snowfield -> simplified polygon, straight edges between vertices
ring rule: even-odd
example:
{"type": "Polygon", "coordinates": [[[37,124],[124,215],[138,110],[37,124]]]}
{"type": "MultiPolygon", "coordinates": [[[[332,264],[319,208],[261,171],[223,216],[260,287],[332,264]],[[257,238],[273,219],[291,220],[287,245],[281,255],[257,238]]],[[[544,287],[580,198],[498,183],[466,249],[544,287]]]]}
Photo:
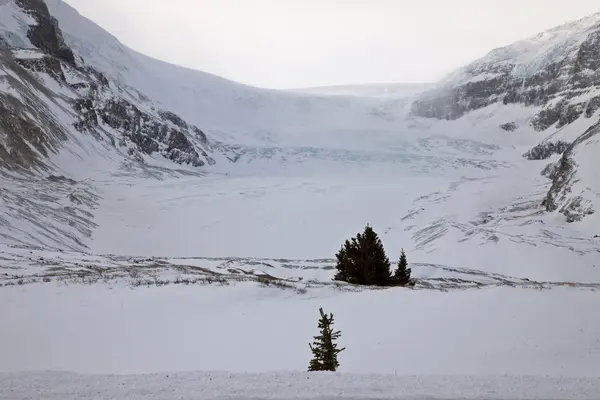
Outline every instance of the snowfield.
{"type": "Polygon", "coordinates": [[[147,375],[83,375],[57,372],[53,373],[0,374],[0,399],[29,398],[42,396],[50,400],[60,400],[74,396],[91,400],[100,399],[158,400],[169,399],[205,400],[252,399],[304,399],[327,400],[341,398],[358,400],[369,399],[392,399],[405,400],[426,399],[430,400],[441,399],[513,400],[522,399],[597,399],[599,380],[595,378],[484,376],[407,376],[340,374],[273,373],[267,374],[239,374],[218,372],[210,373],[178,373],[147,375]]]}
{"type": "Polygon", "coordinates": [[[319,306],[335,314],[336,326],[343,332],[339,343],[348,348],[339,356],[341,372],[416,375],[520,375],[589,377],[597,376],[597,366],[600,361],[600,328],[594,316],[600,301],[595,291],[581,288],[526,289],[505,287],[448,291],[396,289],[383,290],[343,291],[333,288],[313,288],[304,293],[247,282],[224,285],[174,285],[131,288],[117,284],[37,284],[2,288],[0,318],[11,323],[0,332],[2,347],[1,371],[44,370],[128,374],[204,370],[240,372],[304,371],[311,357],[308,345],[315,333],[319,306]]]}

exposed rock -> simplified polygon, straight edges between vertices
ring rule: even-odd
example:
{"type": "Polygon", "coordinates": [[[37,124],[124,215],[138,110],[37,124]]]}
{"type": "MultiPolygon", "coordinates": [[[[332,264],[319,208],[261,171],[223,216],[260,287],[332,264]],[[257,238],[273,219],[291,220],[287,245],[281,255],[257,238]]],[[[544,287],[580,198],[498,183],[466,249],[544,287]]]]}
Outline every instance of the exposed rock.
{"type": "Polygon", "coordinates": [[[13,52],[5,43],[0,43],[0,64],[7,73],[0,78],[1,86],[9,90],[0,92],[0,166],[11,169],[47,169],[46,157],[59,148],[61,141],[67,138],[66,130],[56,119],[56,113],[50,110],[47,100],[54,98],[55,94],[46,87],[35,77],[35,73],[26,69],[15,60],[13,52]]]}
{"type": "Polygon", "coordinates": [[[561,114],[561,109],[566,106],[566,102],[559,102],[556,106],[547,108],[542,110],[533,116],[530,124],[535,130],[539,132],[544,130],[558,122],[560,118],[561,114]]]}
{"type": "Polygon", "coordinates": [[[587,118],[591,118],[596,112],[600,107],[600,96],[596,96],[589,101],[586,108],[585,115],[587,118]]]}
{"type": "Polygon", "coordinates": [[[74,105],[74,109],[79,113],[79,120],[75,124],[76,128],[81,131],[89,131],[94,129],[98,127],[98,116],[94,107],[94,104],[91,98],[83,98],[77,99],[74,105]]]}
{"type": "Polygon", "coordinates": [[[548,168],[542,173],[548,173],[547,175],[552,181],[551,187],[547,193],[546,197],[542,204],[548,212],[554,212],[558,207],[558,198],[561,196],[565,197],[565,192],[570,191],[569,183],[576,169],[576,162],[570,157],[571,149],[564,152],[560,160],[550,165],[552,166],[548,168]]]}
{"type": "Polygon", "coordinates": [[[562,100],[554,105],[542,110],[533,116],[531,124],[536,131],[542,131],[557,123],[557,128],[560,128],[573,122],[581,116],[585,108],[585,103],[569,104],[567,100],[562,100]]]}
{"type": "Polygon", "coordinates": [[[589,35],[585,41],[581,45],[577,54],[574,67],[574,72],[581,72],[586,70],[597,71],[600,67],[600,59],[598,58],[598,54],[600,47],[600,31],[595,31],[589,35]]]}
{"type": "Polygon", "coordinates": [[[158,112],[158,113],[160,117],[171,122],[177,126],[183,128],[187,129],[188,127],[187,123],[184,121],[179,117],[173,113],[169,111],[162,111],[162,110],[158,112]]]}
{"type": "Polygon", "coordinates": [[[31,26],[28,32],[28,37],[33,45],[47,53],[75,67],[75,58],[71,49],[65,43],[60,29],[58,25],[58,21],[50,15],[48,8],[43,0],[15,0],[18,5],[28,12],[36,20],[37,25],[31,26]]]}
{"type": "Polygon", "coordinates": [[[579,118],[583,112],[585,107],[585,103],[578,103],[576,104],[570,104],[565,107],[561,110],[560,116],[558,122],[557,128],[560,128],[573,122],[579,118]]]}
{"type": "Polygon", "coordinates": [[[68,178],[62,175],[58,176],[54,175],[51,175],[47,177],[48,180],[52,182],[58,182],[67,183],[71,185],[74,185],[78,182],[70,178],[68,178]]]}
{"type": "Polygon", "coordinates": [[[586,215],[590,215],[594,213],[594,210],[589,200],[587,200],[580,196],[575,196],[567,202],[567,204],[560,209],[560,212],[566,216],[566,221],[570,223],[573,222],[581,221],[586,215]]]}
{"type": "MultiPolygon", "coordinates": [[[[76,101],[75,108],[80,114],[80,120],[74,125],[78,129],[84,131],[95,130],[98,126],[100,121],[131,140],[142,152],[149,155],[158,152],[167,158],[179,164],[190,164],[197,167],[205,164],[193,145],[183,131],[196,134],[201,131],[197,128],[190,130],[188,124],[175,114],[165,111],[159,113],[164,119],[152,115],[140,109],[126,100],[118,98],[111,98],[105,101],[98,98],[89,97],[76,101]],[[168,125],[169,121],[178,127],[177,129],[168,125]]],[[[210,158],[204,151],[203,156],[210,158]]],[[[130,155],[134,155],[130,149],[130,155]]],[[[204,135],[204,143],[206,139],[204,135]]]]}
{"type": "Polygon", "coordinates": [[[208,140],[205,134],[205,133],[195,126],[192,126],[192,130],[197,138],[203,143],[208,144],[208,140]]]}
{"type": "Polygon", "coordinates": [[[9,132],[17,134],[4,134],[4,139],[0,141],[0,157],[5,163],[5,167],[12,166],[27,167],[33,164],[37,157],[34,150],[28,146],[29,141],[43,156],[47,155],[44,143],[46,139],[41,129],[31,120],[24,117],[18,110],[13,107],[5,96],[0,95],[0,132],[9,132]]]}
{"type": "Polygon", "coordinates": [[[68,197],[71,202],[77,204],[77,205],[81,205],[83,203],[81,199],[74,193],[70,193],[68,197]]]}
{"type": "Polygon", "coordinates": [[[107,87],[109,86],[109,82],[105,75],[101,72],[97,71],[95,68],[89,67],[83,67],[85,68],[81,68],[84,72],[89,74],[96,78],[96,82],[97,80],[103,87],[107,87]]]}
{"type": "Polygon", "coordinates": [[[58,142],[66,137],[65,133],[58,123],[54,120],[54,116],[45,103],[33,94],[35,90],[50,96],[50,92],[45,88],[23,68],[12,59],[12,54],[9,50],[0,48],[0,63],[12,74],[4,76],[5,83],[18,95],[0,92],[0,165],[7,168],[47,168],[42,158],[49,156],[49,152],[55,150],[58,142]]]}
{"type": "Polygon", "coordinates": [[[583,134],[576,139],[563,153],[559,161],[549,164],[542,173],[552,180],[552,184],[542,204],[548,212],[552,212],[557,210],[566,216],[567,222],[573,222],[578,221],[586,216],[594,213],[594,209],[590,200],[583,197],[582,194],[572,194],[573,185],[578,182],[577,171],[578,165],[575,160],[576,152],[579,146],[589,144],[589,140],[600,133],[600,120],[583,134]]]}
{"type": "Polygon", "coordinates": [[[555,142],[544,142],[537,145],[522,155],[526,158],[532,160],[541,160],[546,159],[555,154],[561,154],[567,150],[571,144],[560,140],[555,142]]]}
{"type": "Polygon", "coordinates": [[[506,131],[512,132],[516,130],[517,128],[515,122],[510,122],[500,125],[500,128],[506,131]]]}
{"type": "Polygon", "coordinates": [[[64,82],[65,78],[63,71],[61,67],[60,61],[56,58],[48,56],[44,56],[39,58],[31,58],[15,59],[16,62],[23,67],[31,71],[36,72],[46,73],[55,79],[64,82]]]}

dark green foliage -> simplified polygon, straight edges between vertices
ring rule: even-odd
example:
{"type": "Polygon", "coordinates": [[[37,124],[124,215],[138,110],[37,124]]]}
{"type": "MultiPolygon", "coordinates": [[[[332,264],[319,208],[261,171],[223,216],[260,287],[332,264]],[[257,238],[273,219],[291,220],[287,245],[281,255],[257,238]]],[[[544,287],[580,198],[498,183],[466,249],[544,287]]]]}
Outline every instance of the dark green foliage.
{"type": "Polygon", "coordinates": [[[346,241],[338,253],[336,254],[337,262],[336,266],[337,272],[334,279],[354,284],[365,285],[387,286],[391,283],[390,268],[390,263],[382,244],[378,236],[368,224],[363,233],[358,233],[356,237],[346,241]]]}
{"type": "Polygon", "coordinates": [[[397,269],[395,271],[393,278],[393,282],[395,285],[404,286],[411,283],[410,277],[411,275],[411,270],[408,266],[406,255],[403,249],[402,249],[397,269]]]}
{"type": "Polygon", "coordinates": [[[337,345],[335,342],[341,335],[340,331],[332,332],[333,314],[326,315],[321,307],[319,310],[321,317],[318,324],[318,328],[320,329],[320,335],[314,337],[313,344],[308,344],[313,354],[313,358],[310,362],[308,371],[335,371],[339,365],[336,355],[346,348],[337,349],[337,345]]]}

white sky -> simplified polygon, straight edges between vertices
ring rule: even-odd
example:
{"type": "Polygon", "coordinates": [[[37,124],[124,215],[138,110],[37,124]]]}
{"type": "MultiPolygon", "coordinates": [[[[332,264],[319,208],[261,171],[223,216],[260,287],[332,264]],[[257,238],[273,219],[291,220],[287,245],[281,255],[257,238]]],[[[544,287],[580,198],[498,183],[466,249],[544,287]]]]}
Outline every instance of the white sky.
{"type": "Polygon", "coordinates": [[[484,55],[490,50],[566,22],[600,11],[599,0],[239,0],[66,0],[69,4],[113,34],[129,47],[156,58],[208,72],[251,85],[274,88],[286,88],[346,84],[386,82],[422,82],[435,81],[455,68],[484,55]]]}

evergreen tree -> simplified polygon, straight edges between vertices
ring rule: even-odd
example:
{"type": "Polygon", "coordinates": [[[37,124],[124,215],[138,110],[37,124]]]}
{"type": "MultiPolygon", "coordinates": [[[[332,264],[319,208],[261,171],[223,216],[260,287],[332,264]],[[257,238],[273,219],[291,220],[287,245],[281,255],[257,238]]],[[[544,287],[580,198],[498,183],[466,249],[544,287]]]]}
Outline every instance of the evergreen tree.
{"type": "Polygon", "coordinates": [[[337,349],[337,345],[335,342],[341,335],[341,331],[332,331],[333,317],[333,313],[328,316],[324,313],[322,308],[319,309],[321,317],[318,324],[318,328],[320,329],[320,335],[314,336],[313,344],[308,344],[313,354],[313,359],[310,361],[308,371],[335,371],[339,365],[336,355],[346,348],[337,349]]]}
{"type": "Polygon", "coordinates": [[[399,285],[404,286],[410,283],[411,271],[408,267],[407,258],[405,253],[403,249],[402,249],[397,268],[394,274],[394,283],[399,285]]]}
{"type": "Polygon", "coordinates": [[[386,286],[390,284],[391,277],[390,264],[380,239],[371,227],[367,225],[363,233],[358,233],[356,237],[346,241],[340,250],[336,255],[337,261],[336,267],[338,271],[334,279],[354,284],[386,286]]]}

